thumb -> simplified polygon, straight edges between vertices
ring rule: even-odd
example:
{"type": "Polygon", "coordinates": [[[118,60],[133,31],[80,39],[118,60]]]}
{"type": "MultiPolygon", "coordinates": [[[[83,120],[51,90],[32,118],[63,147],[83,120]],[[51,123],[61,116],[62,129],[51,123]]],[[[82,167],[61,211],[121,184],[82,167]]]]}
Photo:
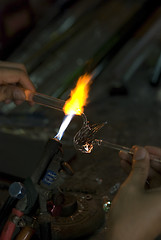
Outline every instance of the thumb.
{"type": "Polygon", "coordinates": [[[129,181],[136,186],[140,186],[141,188],[145,186],[145,183],[147,179],[149,170],[150,160],[149,154],[146,150],[145,148],[141,147],[135,147],[134,152],[132,164],[132,170],[129,177],[129,181]]]}

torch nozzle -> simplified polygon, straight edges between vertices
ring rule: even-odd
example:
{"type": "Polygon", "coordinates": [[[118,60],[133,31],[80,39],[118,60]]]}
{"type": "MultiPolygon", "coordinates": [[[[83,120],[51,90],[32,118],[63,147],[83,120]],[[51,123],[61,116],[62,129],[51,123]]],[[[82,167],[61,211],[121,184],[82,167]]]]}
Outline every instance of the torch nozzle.
{"type": "Polygon", "coordinates": [[[56,109],[57,110],[63,111],[63,107],[65,103],[65,101],[57,98],[36,92],[31,91],[27,89],[23,89],[25,96],[25,100],[31,102],[35,102],[37,104],[43,105],[43,106],[56,109]]]}

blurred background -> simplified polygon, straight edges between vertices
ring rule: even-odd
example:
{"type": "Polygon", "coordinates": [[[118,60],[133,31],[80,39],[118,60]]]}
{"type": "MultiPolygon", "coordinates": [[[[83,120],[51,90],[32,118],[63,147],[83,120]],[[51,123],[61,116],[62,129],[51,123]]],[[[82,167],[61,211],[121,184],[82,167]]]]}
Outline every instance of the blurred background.
{"type": "MultiPolygon", "coordinates": [[[[87,72],[97,71],[97,75],[93,80],[90,91],[88,104],[85,108],[85,113],[90,123],[101,123],[107,121],[106,125],[98,133],[97,138],[129,147],[133,145],[151,145],[160,146],[161,124],[161,11],[161,4],[159,0],[152,1],[148,0],[76,0],[0,0],[0,60],[23,63],[26,67],[29,75],[38,92],[65,100],[67,99],[71,90],[80,76],[87,72]]],[[[38,165],[44,147],[49,137],[55,137],[64,116],[62,112],[36,105],[32,107],[25,103],[17,107],[13,104],[5,105],[1,103],[0,118],[0,173],[1,206],[8,194],[8,184],[17,179],[23,179],[31,175],[33,171],[38,165]]],[[[70,162],[76,174],[64,184],[68,186],[82,189],[87,188],[96,191],[100,199],[107,196],[113,197],[126,175],[120,166],[118,152],[101,146],[93,150],[91,154],[84,154],[76,150],[73,145],[73,137],[82,125],[82,118],[74,117],[62,140],[65,160],[70,162]],[[116,190],[111,192],[111,186],[116,190]]],[[[87,239],[103,239],[104,233],[100,230],[87,239]]]]}

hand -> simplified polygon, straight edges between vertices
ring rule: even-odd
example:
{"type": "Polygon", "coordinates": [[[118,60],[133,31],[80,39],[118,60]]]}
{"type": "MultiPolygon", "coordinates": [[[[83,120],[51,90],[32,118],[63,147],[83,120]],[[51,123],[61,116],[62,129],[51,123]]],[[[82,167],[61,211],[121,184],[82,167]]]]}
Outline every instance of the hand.
{"type": "MultiPolygon", "coordinates": [[[[147,182],[146,181],[148,189],[149,188],[153,188],[161,186],[161,163],[159,163],[155,161],[150,161],[150,165],[147,182]]],[[[131,171],[132,157],[131,155],[125,152],[121,151],[120,151],[119,155],[121,159],[121,165],[126,172],[129,173],[131,171]]],[[[161,148],[150,146],[145,146],[146,150],[151,154],[155,156],[157,157],[155,158],[161,158],[161,148]]],[[[137,146],[133,146],[134,149],[137,146]]]]}
{"type": "Polygon", "coordinates": [[[112,206],[110,210],[107,224],[109,228],[108,233],[107,239],[114,240],[146,240],[154,240],[161,232],[161,189],[145,190],[144,186],[148,175],[150,164],[150,157],[148,151],[144,148],[139,147],[135,147],[134,152],[132,163],[132,169],[128,178],[122,185],[112,203],[112,206]]]}
{"type": "Polygon", "coordinates": [[[23,88],[28,89],[32,91],[35,91],[35,87],[34,86],[30,80],[27,73],[25,66],[22,64],[17,63],[5,62],[1,61],[3,62],[0,62],[0,102],[4,101],[5,103],[9,103],[10,101],[14,101],[17,105],[21,103],[25,100],[25,95],[23,91],[20,89],[23,88]]]}

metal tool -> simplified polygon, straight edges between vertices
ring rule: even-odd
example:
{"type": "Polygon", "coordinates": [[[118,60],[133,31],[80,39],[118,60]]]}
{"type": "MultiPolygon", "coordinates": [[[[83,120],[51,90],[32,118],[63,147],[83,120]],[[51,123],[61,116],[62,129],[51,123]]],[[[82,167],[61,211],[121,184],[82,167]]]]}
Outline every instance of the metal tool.
{"type": "Polygon", "coordinates": [[[69,165],[63,162],[62,157],[61,143],[56,139],[49,139],[47,144],[40,164],[33,174],[31,178],[26,180],[23,185],[25,190],[21,191],[22,189],[22,184],[18,183],[13,183],[10,188],[10,192],[12,196],[19,198],[22,196],[22,199],[19,200],[16,205],[12,210],[12,213],[5,225],[2,232],[0,236],[0,240],[10,240],[14,233],[15,229],[23,215],[28,215],[33,209],[37,200],[39,201],[40,213],[38,217],[40,227],[42,236],[42,239],[46,239],[51,240],[50,225],[50,217],[47,208],[47,201],[55,195],[53,194],[58,194],[59,190],[58,189],[60,184],[62,183],[65,176],[65,172],[69,173],[73,173],[71,168],[67,166],[69,165]],[[27,194],[20,194],[25,192],[27,194]]]}

